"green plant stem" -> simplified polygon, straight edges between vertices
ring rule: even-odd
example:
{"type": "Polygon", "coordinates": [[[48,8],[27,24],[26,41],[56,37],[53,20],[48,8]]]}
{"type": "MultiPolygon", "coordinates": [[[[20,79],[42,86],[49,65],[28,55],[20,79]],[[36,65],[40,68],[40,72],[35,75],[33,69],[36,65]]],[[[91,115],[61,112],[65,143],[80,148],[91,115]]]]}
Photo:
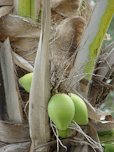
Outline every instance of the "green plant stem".
{"type": "Polygon", "coordinates": [[[98,134],[99,138],[102,144],[103,143],[110,143],[114,142],[114,129],[110,129],[112,130],[99,131],[98,134]]]}
{"type": "Polygon", "coordinates": [[[89,24],[88,24],[84,34],[80,45],[78,51],[77,56],[75,61],[73,70],[71,71],[71,75],[76,74],[75,82],[77,82],[84,77],[89,80],[91,80],[95,67],[96,61],[97,58],[100,53],[100,51],[104,37],[107,31],[113,16],[114,12],[114,0],[100,0],[96,2],[96,6],[91,17],[89,24]]]}
{"type": "Polygon", "coordinates": [[[29,17],[30,19],[31,13],[31,5],[30,0],[19,0],[18,3],[18,15],[25,17],[29,17]]]}
{"type": "Polygon", "coordinates": [[[40,14],[41,11],[41,7],[40,9],[41,5],[41,1],[39,0],[31,0],[31,18],[36,21],[38,21],[39,17],[41,17],[41,12],[40,14]]]}

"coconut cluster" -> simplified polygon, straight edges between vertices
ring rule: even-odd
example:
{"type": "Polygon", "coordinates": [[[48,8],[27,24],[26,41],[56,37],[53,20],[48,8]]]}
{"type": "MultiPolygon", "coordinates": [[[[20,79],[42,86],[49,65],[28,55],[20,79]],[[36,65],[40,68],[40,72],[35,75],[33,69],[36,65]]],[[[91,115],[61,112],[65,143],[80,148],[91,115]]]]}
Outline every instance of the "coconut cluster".
{"type": "MultiPolygon", "coordinates": [[[[69,136],[70,131],[69,127],[72,122],[74,121],[79,125],[87,125],[88,123],[88,112],[87,107],[85,103],[78,95],[71,93],[67,94],[63,93],[59,93],[54,95],[50,98],[48,105],[48,113],[49,117],[51,120],[56,126],[58,130],[58,133],[60,137],[65,138],[69,136]]],[[[32,81],[33,73],[28,73],[19,79],[19,82],[22,87],[28,92],[30,92],[31,85],[32,81]]]]}
{"type": "Polygon", "coordinates": [[[70,93],[68,95],[64,93],[58,93],[51,97],[51,98],[48,104],[48,114],[53,123],[55,124],[58,130],[58,133],[60,137],[65,138],[69,136],[69,127],[70,125],[74,120],[77,124],[82,125],[87,125],[88,123],[88,112],[87,107],[84,101],[78,96],[76,94],[70,93]]]}

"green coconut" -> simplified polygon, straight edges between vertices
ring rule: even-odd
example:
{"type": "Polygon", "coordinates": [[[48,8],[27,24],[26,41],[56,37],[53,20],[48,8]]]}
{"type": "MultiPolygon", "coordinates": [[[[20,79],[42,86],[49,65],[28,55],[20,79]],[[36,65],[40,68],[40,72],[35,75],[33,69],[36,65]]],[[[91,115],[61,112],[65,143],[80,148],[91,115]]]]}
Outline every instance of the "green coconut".
{"type": "Polygon", "coordinates": [[[29,94],[30,90],[32,81],[33,73],[29,73],[25,75],[19,79],[19,83],[29,94]]]}
{"type": "Polygon", "coordinates": [[[70,129],[65,129],[67,130],[58,130],[58,133],[59,137],[64,138],[68,138],[70,135],[70,129]]]}
{"type": "Polygon", "coordinates": [[[62,130],[66,130],[70,124],[74,117],[75,111],[74,103],[73,102],[71,98],[67,95],[63,93],[64,94],[60,94],[61,93],[57,94],[54,94],[56,95],[52,96],[48,104],[48,114],[50,118],[53,122],[56,125],[57,129],[62,130]]]}
{"type": "Polygon", "coordinates": [[[85,103],[80,97],[75,94],[71,93],[69,93],[69,95],[73,101],[75,106],[75,113],[74,118],[73,118],[76,123],[80,125],[87,125],[88,123],[88,112],[87,107],[85,103]]]}
{"type": "Polygon", "coordinates": [[[103,145],[104,149],[104,152],[114,152],[114,144],[105,144],[103,145]]]}

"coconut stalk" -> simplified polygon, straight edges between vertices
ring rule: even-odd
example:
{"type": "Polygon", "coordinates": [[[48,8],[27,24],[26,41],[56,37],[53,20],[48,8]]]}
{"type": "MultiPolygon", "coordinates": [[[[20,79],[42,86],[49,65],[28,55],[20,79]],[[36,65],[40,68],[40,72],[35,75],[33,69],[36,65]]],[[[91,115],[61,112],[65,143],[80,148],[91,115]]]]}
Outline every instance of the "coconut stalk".
{"type": "Polygon", "coordinates": [[[25,17],[29,17],[30,19],[31,15],[31,0],[19,0],[18,3],[18,15],[25,17]]]}
{"type": "Polygon", "coordinates": [[[114,141],[114,129],[109,129],[111,130],[99,131],[98,134],[99,138],[102,144],[103,143],[110,143],[114,141]]]}
{"type": "Polygon", "coordinates": [[[89,23],[86,29],[81,42],[80,47],[79,45],[77,56],[74,65],[74,67],[71,72],[70,77],[73,77],[74,73],[76,76],[74,79],[74,81],[72,81],[70,85],[73,86],[74,83],[78,82],[81,78],[85,77],[86,79],[91,80],[93,72],[95,68],[96,60],[99,54],[100,54],[100,50],[103,42],[104,37],[107,31],[113,16],[114,12],[114,0],[100,0],[96,2],[96,6],[94,10],[89,23]]]}
{"type": "Polygon", "coordinates": [[[41,8],[41,0],[20,0],[17,2],[19,3],[15,5],[18,5],[18,15],[25,17],[27,17],[31,18],[35,21],[38,21],[39,16],[41,8]]]}
{"type": "Polygon", "coordinates": [[[13,13],[18,14],[18,0],[13,0],[13,2],[14,8],[13,13]]]}
{"type": "Polygon", "coordinates": [[[106,97],[109,93],[110,92],[113,90],[113,78],[109,84],[106,84],[106,80],[110,79],[111,76],[114,70],[113,71],[114,59],[114,49],[112,49],[109,53],[105,54],[102,55],[100,59],[99,59],[97,63],[98,67],[97,65],[97,71],[95,71],[95,74],[100,76],[96,78],[95,77],[94,75],[92,78],[92,82],[89,87],[89,89],[88,96],[89,100],[93,106],[94,106],[99,103],[102,104],[102,100],[103,102],[105,97],[106,99],[106,97]],[[96,84],[97,86],[99,83],[99,85],[96,89],[96,84]],[[104,84],[104,85],[101,84],[105,83],[104,84]],[[100,98],[97,97],[99,96],[100,98]]]}
{"type": "MultiPolygon", "coordinates": [[[[46,143],[49,141],[50,137],[49,125],[47,111],[47,106],[50,96],[50,75],[49,56],[49,43],[50,25],[51,18],[50,7],[50,1],[48,0],[43,0],[42,5],[43,5],[42,12],[42,19],[41,32],[39,44],[34,66],[33,77],[30,93],[29,104],[29,120],[30,132],[30,136],[32,141],[31,152],[33,152],[36,147],[41,144],[46,143]]],[[[47,151],[47,150],[48,149],[44,150],[47,151]]]]}
{"type": "Polygon", "coordinates": [[[41,7],[41,0],[31,0],[31,18],[36,21],[38,21],[39,15],[40,15],[41,7]]]}

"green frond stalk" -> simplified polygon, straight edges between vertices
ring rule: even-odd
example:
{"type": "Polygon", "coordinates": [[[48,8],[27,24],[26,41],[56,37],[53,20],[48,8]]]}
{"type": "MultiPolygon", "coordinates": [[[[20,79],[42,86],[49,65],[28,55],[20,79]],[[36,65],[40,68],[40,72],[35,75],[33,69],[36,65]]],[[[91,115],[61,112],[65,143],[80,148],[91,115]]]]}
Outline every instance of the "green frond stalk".
{"type": "Polygon", "coordinates": [[[31,17],[34,21],[38,21],[38,20],[41,16],[41,10],[40,5],[41,7],[40,0],[31,0],[31,17]]]}
{"type": "Polygon", "coordinates": [[[18,15],[25,17],[29,17],[30,19],[31,15],[31,0],[19,0],[18,5],[18,15]]]}
{"type": "Polygon", "coordinates": [[[98,134],[99,138],[102,144],[103,143],[109,143],[114,142],[114,129],[110,129],[112,130],[99,131],[98,134]]]}
{"type": "Polygon", "coordinates": [[[114,14],[114,0],[99,0],[96,2],[96,6],[91,17],[91,19],[85,31],[85,33],[83,36],[80,46],[78,50],[78,52],[74,66],[75,72],[73,73],[77,73],[79,76],[78,75],[75,80],[77,83],[84,74],[85,76],[85,78],[89,80],[91,80],[94,69],[95,68],[96,60],[100,53],[101,48],[104,38],[105,35],[107,31],[111,21],[114,14]]]}

